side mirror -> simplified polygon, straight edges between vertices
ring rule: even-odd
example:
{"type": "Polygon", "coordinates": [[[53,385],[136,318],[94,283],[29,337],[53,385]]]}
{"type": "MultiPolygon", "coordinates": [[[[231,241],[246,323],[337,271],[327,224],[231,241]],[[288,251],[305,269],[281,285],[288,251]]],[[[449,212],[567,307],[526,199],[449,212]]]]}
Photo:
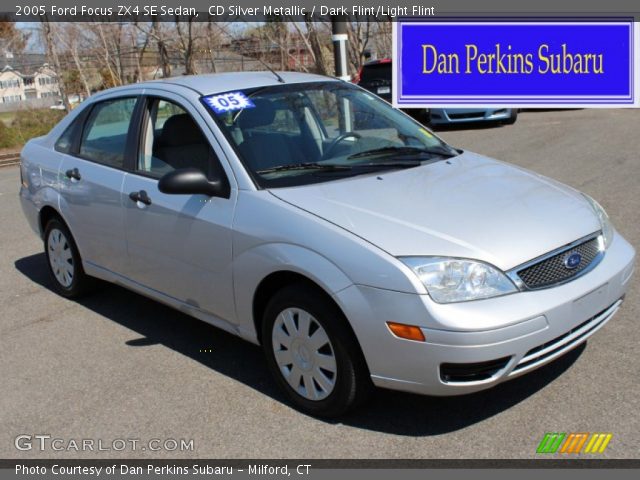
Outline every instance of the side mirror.
{"type": "Polygon", "coordinates": [[[225,180],[218,178],[209,180],[202,171],[194,168],[185,168],[183,169],[177,169],[170,172],[161,177],[158,184],[158,188],[162,193],[171,194],[201,194],[213,197],[220,197],[229,198],[229,186],[225,180]]]}

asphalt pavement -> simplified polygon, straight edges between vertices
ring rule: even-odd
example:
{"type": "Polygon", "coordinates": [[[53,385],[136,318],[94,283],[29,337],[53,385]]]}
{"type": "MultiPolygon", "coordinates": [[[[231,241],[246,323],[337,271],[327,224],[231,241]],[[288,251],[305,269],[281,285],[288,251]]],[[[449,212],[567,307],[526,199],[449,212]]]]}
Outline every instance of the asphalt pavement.
{"type": "MultiPolygon", "coordinates": [[[[230,335],[120,287],[104,284],[96,293],[78,302],[64,299],[51,291],[41,242],[28,227],[18,204],[19,169],[13,165],[0,170],[0,458],[154,458],[534,458],[536,447],[546,432],[609,432],[614,435],[603,457],[636,459],[640,450],[640,324],[639,276],[637,272],[622,309],[612,321],[584,345],[542,369],[488,391],[462,397],[432,398],[379,390],[368,404],[338,421],[323,421],[306,416],[289,407],[269,376],[260,349],[230,335]],[[34,439],[31,450],[17,450],[14,440],[20,435],[46,434],[61,440],[62,451],[40,451],[34,439]],[[192,449],[172,451],[173,442],[158,452],[145,447],[149,439],[192,441],[192,449]],[[77,452],[70,441],[100,440],[112,450],[77,452]],[[115,450],[117,440],[140,440],[136,452],[115,450]]],[[[592,195],[605,207],[619,231],[640,251],[640,110],[523,111],[514,126],[446,129],[437,133],[454,145],[516,164],[559,180],[592,195]]]]}

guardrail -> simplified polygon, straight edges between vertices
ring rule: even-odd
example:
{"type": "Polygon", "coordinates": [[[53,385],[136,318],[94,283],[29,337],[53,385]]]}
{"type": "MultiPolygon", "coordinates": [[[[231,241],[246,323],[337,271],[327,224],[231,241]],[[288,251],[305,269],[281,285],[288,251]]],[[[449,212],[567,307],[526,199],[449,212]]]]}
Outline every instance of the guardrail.
{"type": "Polygon", "coordinates": [[[20,160],[20,155],[19,151],[14,153],[8,153],[0,154],[0,168],[3,167],[8,166],[15,165],[19,164],[20,160]]]}

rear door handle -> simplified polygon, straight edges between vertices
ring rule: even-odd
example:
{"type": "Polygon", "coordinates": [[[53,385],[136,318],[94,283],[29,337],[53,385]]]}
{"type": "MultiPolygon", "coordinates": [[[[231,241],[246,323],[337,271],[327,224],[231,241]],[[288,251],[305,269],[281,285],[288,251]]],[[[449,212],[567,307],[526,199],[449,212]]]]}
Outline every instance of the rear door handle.
{"type": "Polygon", "coordinates": [[[141,190],[136,192],[136,191],[132,192],[129,194],[129,198],[136,203],[139,202],[147,206],[152,204],[152,202],[150,198],[145,190],[141,190]]]}
{"type": "Polygon", "coordinates": [[[72,168],[74,169],[70,169],[65,172],[66,177],[72,180],[79,181],[81,178],[80,172],[79,172],[78,168],[72,168]]]}

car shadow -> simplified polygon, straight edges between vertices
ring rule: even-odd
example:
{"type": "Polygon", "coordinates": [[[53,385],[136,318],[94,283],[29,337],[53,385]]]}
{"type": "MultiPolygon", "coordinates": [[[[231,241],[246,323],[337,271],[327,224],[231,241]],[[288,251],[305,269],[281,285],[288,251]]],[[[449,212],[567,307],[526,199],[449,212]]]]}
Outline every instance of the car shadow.
{"type": "Polygon", "coordinates": [[[573,111],[584,110],[584,108],[527,108],[525,109],[521,109],[522,112],[541,113],[547,112],[566,111],[573,111]]]}
{"type": "MultiPolygon", "coordinates": [[[[97,291],[76,301],[80,305],[133,331],[140,336],[125,342],[134,349],[159,344],[185,355],[219,373],[234,379],[280,402],[287,401],[271,379],[260,348],[228,333],[145,297],[115,285],[101,282],[97,291]]],[[[482,392],[456,397],[429,397],[379,389],[370,401],[353,412],[336,420],[321,420],[329,423],[342,424],[369,430],[407,436],[423,436],[438,435],[462,429],[485,420],[519,403],[542,389],[571,367],[584,350],[584,344],[554,362],[531,373],[482,392]]],[[[53,287],[47,271],[44,252],[19,259],[15,263],[16,269],[32,281],[48,289],[53,287]]]]}

